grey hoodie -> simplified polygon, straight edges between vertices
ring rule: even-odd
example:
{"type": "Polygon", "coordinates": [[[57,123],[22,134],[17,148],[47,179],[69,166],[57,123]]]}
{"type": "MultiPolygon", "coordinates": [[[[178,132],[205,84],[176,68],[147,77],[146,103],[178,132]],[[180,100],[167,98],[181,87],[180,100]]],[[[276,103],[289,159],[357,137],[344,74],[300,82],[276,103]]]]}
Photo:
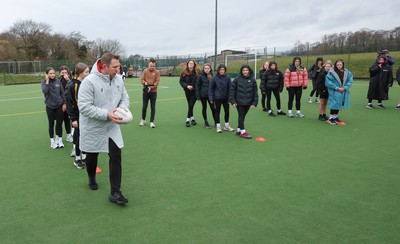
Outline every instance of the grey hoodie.
{"type": "Polygon", "coordinates": [[[60,81],[60,80],[57,79],[53,79],[49,81],[49,84],[46,84],[46,82],[44,79],[41,83],[41,87],[43,94],[44,92],[45,100],[45,105],[50,108],[53,109],[57,108],[62,105],[66,103],[64,90],[60,81]]]}
{"type": "Polygon", "coordinates": [[[121,126],[108,119],[108,112],[117,107],[129,108],[130,104],[129,97],[126,90],[121,76],[117,74],[111,81],[109,75],[103,75],[97,68],[98,61],[94,64],[91,72],[81,83],[78,95],[78,106],[80,113],[79,123],[80,131],[80,150],[87,152],[108,152],[108,142],[110,137],[120,149],[124,146],[120,127],[121,126]]]}

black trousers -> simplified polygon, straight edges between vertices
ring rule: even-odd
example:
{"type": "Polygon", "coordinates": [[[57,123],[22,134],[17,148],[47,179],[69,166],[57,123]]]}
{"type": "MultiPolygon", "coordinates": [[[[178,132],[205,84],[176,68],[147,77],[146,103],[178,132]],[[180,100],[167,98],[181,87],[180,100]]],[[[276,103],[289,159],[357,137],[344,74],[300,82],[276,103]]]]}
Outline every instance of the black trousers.
{"type": "Polygon", "coordinates": [[[148,103],[150,99],[151,111],[150,122],[154,122],[155,115],[156,109],[156,105],[157,93],[155,92],[143,92],[142,99],[143,97],[142,115],[142,119],[145,120],[147,111],[148,103]]]}
{"type": "Polygon", "coordinates": [[[292,87],[288,88],[289,99],[288,102],[288,110],[292,110],[293,106],[293,102],[295,97],[296,97],[296,110],[300,110],[301,106],[301,100],[302,92],[303,88],[301,86],[299,87],[292,87]]]}
{"type": "MultiPolygon", "coordinates": [[[[122,159],[121,154],[121,150],[110,137],[109,140],[109,176],[111,188],[111,193],[119,191],[121,186],[122,168],[121,163],[122,159]]],[[[96,174],[96,170],[98,162],[98,157],[99,153],[87,153],[86,160],[86,166],[87,172],[89,177],[94,177],[96,174]]]]}
{"type": "Polygon", "coordinates": [[[316,97],[320,96],[319,95],[319,92],[317,88],[317,81],[318,80],[314,79],[312,81],[313,88],[311,92],[310,93],[310,97],[312,97],[316,91],[316,97]]]}
{"type": "Polygon", "coordinates": [[[250,108],[250,105],[237,105],[238,117],[238,127],[240,130],[244,130],[245,129],[244,125],[244,121],[247,114],[250,108]]]}
{"type": "Polygon", "coordinates": [[[196,96],[194,91],[185,91],[186,101],[187,99],[188,109],[187,118],[193,117],[193,114],[194,106],[196,102],[196,96]]]}
{"type": "Polygon", "coordinates": [[[212,112],[212,115],[215,123],[216,119],[215,118],[215,108],[213,104],[211,104],[211,103],[207,97],[201,97],[200,100],[201,100],[202,108],[202,114],[204,121],[208,121],[207,116],[207,102],[212,112]]]}
{"type": "Polygon", "coordinates": [[[73,143],[75,146],[75,154],[76,156],[80,156],[81,154],[80,146],[79,142],[80,132],[79,126],[75,128],[74,129],[73,139],[73,143]]]}
{"type": "Polygon", "coordinates": [[[330,112],[331,115],[338,115],[339,111],[340,110],[331,109],[330,112]]]}
{"type": "Polygon", "coordinates": [[[63,112],[63,120],[65,128],[67,134],[70,134],[71,132],[71,121],[68,115],[67,111],[63,112]]]}
{"type": "Polygon", "coordinates": [[[220,123],[220,116],[221,106],[223,106],[225,114],[224,119],[225,119],[225,123],[229,122],[229,105],[227,99],[222,99],[224,100],[215,100],[215,123],[218,124],[220,123]]]}
{"type": "Polygon", "coordinates": [[[49,125],[48,130],[50,138],[54,138],[54,124],[56,125],[55,127],[56,135],[60,137],[62,137],[62,126],[63,116],[62,107],[61,105],[57,108],[53,109],[46,106],[46,111],[49,125]],[[53,122],[56,121],[56,124],[53,122]]]}
{"type": "Polygon", "coordinates": [[[267,95],[263,92],[261,92],[261,100],[262,108],[265,108],[265,104],[267,95]]]}
{"type": "Polygon", "coordinates": [[[273,93],[276,100],[276,105],[278,110],[282,109],[281,108],[281,103],[279,89],[266,89],[267,103],[267,109],[270,110],[271,110],[271,103],[272,93],[273,93]]]}
{"type": "MultiPolygon", "coordinates": [[[[373,99],[368,99],[368,103],[372,103],[373,99]]],[[[377,99],[378,101],[378,103],[382,103],[382,99],[377,99]]]]}

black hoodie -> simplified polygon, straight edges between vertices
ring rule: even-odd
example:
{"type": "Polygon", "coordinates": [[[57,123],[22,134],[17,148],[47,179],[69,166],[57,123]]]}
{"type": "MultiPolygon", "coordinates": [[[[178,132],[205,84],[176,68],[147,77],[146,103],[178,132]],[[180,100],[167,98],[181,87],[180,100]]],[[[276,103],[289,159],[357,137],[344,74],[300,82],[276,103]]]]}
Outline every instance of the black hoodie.
{"type": "Polygon", "coordinates": [[[283,73],[279,70],[276,62],[272,61],[269,65],[269,70],[265,72],[264,73],[261,80],[261,84],[260,87],[262,86],[264,90],[267,89],[272,90],[279,89],[280,93],[283,89],[284,81],[283,83],[284,78],[283,73]],[[273,70],[271,69],[271,65],[274,64],[275,64],[275,69],[273,70]]]}
{"type": "Polygon", "coordinates": [[[257,106],[258,102],[257,82],[254,78],[254,74],[252,69],[247,65],[242,65],[240,71],[240,75],[233,80],[231,86],[229,97],[229,101],[231,104],[244,105],[252,105],[257,106]],[[249,70],[249,76],[244,76],[242,72],[245,67],[249,70]]]}

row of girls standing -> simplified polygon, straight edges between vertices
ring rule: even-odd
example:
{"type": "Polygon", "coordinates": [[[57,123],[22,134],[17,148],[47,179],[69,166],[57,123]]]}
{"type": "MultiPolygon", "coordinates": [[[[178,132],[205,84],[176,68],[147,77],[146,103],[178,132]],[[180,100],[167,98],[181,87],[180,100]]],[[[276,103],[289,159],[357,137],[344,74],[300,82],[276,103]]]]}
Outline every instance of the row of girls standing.
{"type": "Polygon", "coordinates": [[[222,64],[218,66],[216,75],[213,76],[210,64],[205,64],[201,73],[195,61],[191,59],[187,61],[186,67],[181,74],[180,79],[180,83],[185,93],[188,107],[186,122],[186,127],[198,124],[194,118],[193,111],[196,99],[201,101],[202,105],[202,113],[206,129],[212,128],[207,117],[207,105],[210,106],[217,133],[221,133],[222,130],[231,132],[235,130],[229,125],[229,102],[238,112],[238,127],[236,133],[240,137],[248,139],[252,137],[246,131],[244,125],[245,118],[250,107],[256,108],[258,101],[257,88],[257,84],[253,76],[253,72],[249,66],[245,65],[241,67],[240,74],[237,78],[232,81],[230,77],[227,73],[227,67],[222,64]],[[221,126],[220,118],[221,108],[224,108],[224,127],[221,126]]]}

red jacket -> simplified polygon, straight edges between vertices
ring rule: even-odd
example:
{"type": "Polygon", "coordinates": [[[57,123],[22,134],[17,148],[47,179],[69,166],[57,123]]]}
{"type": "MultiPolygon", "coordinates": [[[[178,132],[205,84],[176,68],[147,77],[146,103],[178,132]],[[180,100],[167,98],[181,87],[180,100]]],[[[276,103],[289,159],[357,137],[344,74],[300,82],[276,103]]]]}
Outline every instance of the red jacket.
{"type": "Polygon", "coordinates": [[[300,68],[300,73],[297,72],[295,67],[292,65],[288,68],[287,68],[284,76],[284,80],[286,88],[293,87],[298,87],[302,86],[303,87],[307,87],[308,85],[308,76],[307,69],[303,67],[300,68]]]}

